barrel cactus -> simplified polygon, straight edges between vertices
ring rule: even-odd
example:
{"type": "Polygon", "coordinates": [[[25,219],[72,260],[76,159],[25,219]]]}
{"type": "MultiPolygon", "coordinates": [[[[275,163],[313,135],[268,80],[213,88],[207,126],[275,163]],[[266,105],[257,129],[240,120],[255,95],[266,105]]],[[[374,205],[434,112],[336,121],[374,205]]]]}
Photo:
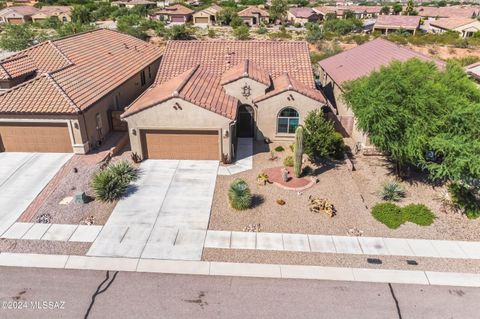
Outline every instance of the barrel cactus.
{"type": "Polygon", "coordinates": [[[302,172],[302,162],[304,149],[303,146],[303,127],[300,126],[296,128],[295,134],[294,155],[294,173],[296,177],[300,177],[300,176],[302,172]]]}

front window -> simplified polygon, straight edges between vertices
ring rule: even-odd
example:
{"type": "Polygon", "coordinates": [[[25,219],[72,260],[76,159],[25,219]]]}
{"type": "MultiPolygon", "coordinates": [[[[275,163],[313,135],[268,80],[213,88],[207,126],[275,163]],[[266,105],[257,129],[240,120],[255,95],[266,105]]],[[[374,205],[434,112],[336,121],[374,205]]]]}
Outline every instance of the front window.
{"type": "Polygon", "coordinates": [[[297,111],[295,109],[291,108],[285,108],[279,113],[277,123],[277,133],[284,133],[291,134],[295,133],[296,128],[299,126],[299,115],[297,111]]]}

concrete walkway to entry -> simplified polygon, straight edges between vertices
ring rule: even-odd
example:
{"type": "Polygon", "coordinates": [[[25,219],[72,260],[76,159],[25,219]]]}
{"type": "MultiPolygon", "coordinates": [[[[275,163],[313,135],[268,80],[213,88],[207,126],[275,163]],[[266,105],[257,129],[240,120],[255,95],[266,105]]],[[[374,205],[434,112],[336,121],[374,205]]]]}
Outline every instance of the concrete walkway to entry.
{"type": "Polygon", "coordinates": [[[106,224],[86,255],[95,256],[191,260],[200,260],[209,220],[218,167],[218,161],[147,160],[140,166],[142,175],[139,181],[132,185],[128,196],[120,200],[106,224]]]}
{"type": "Polygon", "coordinates": [[[233,175],[242,172],[250,170],[253,168],[253,138],[238,138],[237,152],[236,157],[236,162],[233,164],[224,166],[220,166],[218,170],[218,175],[233,175]]]}
{"type": "Polygon", "coordinates": [[[62,166],[72,157],[72,154],[56,153],[26,153],[4,152],[0,154],[0,235],[12,226],[29,205],[48,183],[62,166]]]}

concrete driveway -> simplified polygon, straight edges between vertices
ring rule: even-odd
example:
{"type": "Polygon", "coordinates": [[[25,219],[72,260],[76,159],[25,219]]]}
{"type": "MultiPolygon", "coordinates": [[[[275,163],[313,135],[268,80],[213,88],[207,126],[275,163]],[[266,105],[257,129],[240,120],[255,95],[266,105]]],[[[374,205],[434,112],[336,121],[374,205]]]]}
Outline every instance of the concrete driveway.
{"type": "Polygon", "coordinates": [[[0,154],[0,235],[4,233],[20,216],[29,205],[48,183],[62,166],[71,158],[72,154],[54,153],[16,153],[5,152],[0,154]]]}
{"type": "Polygon", "coordinates": [[[132,184],[128,196],[120,200],[109,219],[87,254],[93,256],[102,256],[163,259],[200,260],[208,224],[218,168],[218,161],[148,160],[141,164],[142,177],[136,183],[132,184]]]}

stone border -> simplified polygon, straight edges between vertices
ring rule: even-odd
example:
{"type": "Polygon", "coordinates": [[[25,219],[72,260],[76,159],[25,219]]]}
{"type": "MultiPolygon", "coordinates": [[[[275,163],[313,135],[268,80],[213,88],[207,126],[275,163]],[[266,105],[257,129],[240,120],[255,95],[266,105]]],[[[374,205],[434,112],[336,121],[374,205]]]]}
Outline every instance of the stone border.
{"type": "Polygon", "coordinates": [[[421,271],[412,271],[388,269],[349,268],[335,267],[263,264],[235,263],[199,261],[182,261],[145,259],[59,255],[24,254],[10,253],[0,253],[0,266],[65,269],[94,270],[110,270],[155,273],[218,276],[259,277],[266,278],[289,279],[328,280],[363,282],[388,283],[427,285],[460,286],[465,287],[480,287],[480,274],[421,271]]]}

